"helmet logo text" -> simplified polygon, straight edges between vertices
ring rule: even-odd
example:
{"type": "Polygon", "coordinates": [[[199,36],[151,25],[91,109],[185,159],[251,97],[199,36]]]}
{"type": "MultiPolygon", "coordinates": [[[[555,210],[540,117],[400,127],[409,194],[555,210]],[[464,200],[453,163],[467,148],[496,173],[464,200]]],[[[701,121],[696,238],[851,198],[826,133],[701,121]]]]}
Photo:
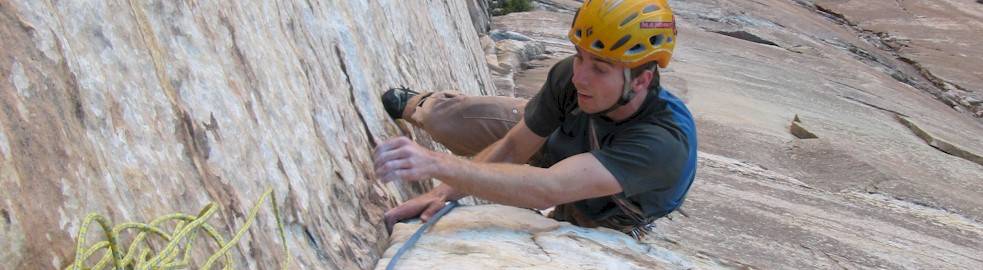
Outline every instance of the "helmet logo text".
{"type": "Polygon", "coordinates": [[[670,28],[675,29],[675,27],[674,22],[665,22],[647,21],[643,21],[641,22],[640,23],[640,28],[643,29],[667,28],[670,28]]]}

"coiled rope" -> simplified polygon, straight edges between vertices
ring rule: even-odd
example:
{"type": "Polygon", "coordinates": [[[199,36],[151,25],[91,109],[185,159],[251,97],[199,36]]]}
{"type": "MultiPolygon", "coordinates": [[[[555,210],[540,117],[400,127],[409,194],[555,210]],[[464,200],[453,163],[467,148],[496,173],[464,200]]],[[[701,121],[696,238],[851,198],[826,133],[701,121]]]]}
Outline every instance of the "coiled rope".
{"type": "Polygon", "coordinates": [[[206,222],[218,209],[218,204],[210,203],[195,216],[182,213],[175,213],[159,217],[147,224],[132,222],[123,223],[112,227],[107,218],[96,213],[89,214],[84,220],[78,234],[75,261],[66,269],[77,270],[89,269],[96,270],[102,269],[112,263],[112,269],[181,269],[190,267],[189,262],[194,241],[202,230],[212,239],[219,248],[199,269],[210,269],[220,258],[224,258],[224,269],[233,269],[234,261],[228,252],[240,239],[252,224],[263,202],[269,197],[275,218],[285,257],[280,268],[286,270],[290,260],[283,223],[280,217],[276,198],[272,188],[269,188],[251,208],[244,224],[227,243],[222,236],[215,228],[206,222]],[[96,221],[102,229],[107,240],[100,241],[89,247],[85,247],[85,238],[89,225],[96,221]],[[156,235],[168,243],[155,255],[151,256],[155,249],[146,242],[148,235],[156,235]],[[138,230],[139,233],[125,250],[119,241],[120,234],[128,230],[138,230]],[[99,250],[107,250],[101,259],[92,267],[85,267],[84,263],[99,250]],[[160,226],[171,221],[177,222],[173,232],[167,232],[160,226]]]}

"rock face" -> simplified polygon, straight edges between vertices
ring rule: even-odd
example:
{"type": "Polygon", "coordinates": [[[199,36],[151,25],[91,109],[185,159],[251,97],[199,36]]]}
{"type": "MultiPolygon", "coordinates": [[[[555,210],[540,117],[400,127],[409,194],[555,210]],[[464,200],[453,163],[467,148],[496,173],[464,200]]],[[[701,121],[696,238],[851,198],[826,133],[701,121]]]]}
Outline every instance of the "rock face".
{"type": "Polygon", "coordinates": [[[515,84],[516,76],[524,67],[529,62],[537,58],[544,53],[544,47],[542,43],[518,33],[507,31],[492,31],[489,35],[489,39],[494,42],[494,46],[488,46],[485,52],[489,67],[491,71],[497,89],[499,93],[506,96],[515,97],[516,88],[515,84]]]}
{"type": "MultiPolygon", "coordinates": [[[[659,221],[660,236],[650,240],[655,244],[677,253],[697,264],[712,265],[718,269],[978,269],[983,263],[977,255],[983,244],[983,227],[971,217],[946,210],[911,202],[888,192],[847,189],[832,191],[824,184],[816,184],[813,179],[789,176],[774,169],[709,153],[700,153],[700,178],[688,197],[686,209],[691,217],[659,221]]],[[[849,170],[860,179],[874,178],[855,164],[859,168],[849,170]]],[[[818,144],[817,139],[798,141],[806,144],[818,144]]],[[[823,160],[836,167],[839,162],[823,160]]]]}
{"type": "Polygon", "coordinates": [[[487,33],[490,29],[490,10],[488,1],[484,0],[471,0],[467,1],[469,13],[471,16],[473,25],[475,29],[479,34],[483,34],[487,33]]]}
{"type": "Polygon", "coordinates": [[[828,192],[858,191],[880,194],[966,216],[971,220],[983,220],[983,201],[979,201],[983,168],[973,161],[943,152],[924,142],[907,126],[896,119],[900,115],[918,123],[920,128],[971,153],[983,153],[983,141],[978,139],[983,130],[983,122],[971,115],[956,111],[919,87],[930,80],[889,52],[867,42],[864,33],[841,23],[807,2],[765,1],[750,3],[738,1],[689,1],[675,3],[674,8],[681,23],[680,36],[673,64],[663,73],[667,87],[684,95],[698,120],[702,151],[757,164],[799,179],[828,192]],[[788,132],[788,120],[796,114],[806,120],[809,130],[821,139],[796,141],[788,132]],[[717,33],[719,31],[743,31],[778,45],[769,45],[717,33]]]}
{"type": "Polygon", "coordinates": [[[819,9],[841,19],[846,23],[864,32],[884,49],[895,53],[898,58],[910,64],[938,88],[930,93],[951,106],[967,110],[977,117],[983,117],[983,63],[967,59],[979,59],[983,52],[979,44],[983,43],[983,7],[978,2],[950,0],[934,1],[923,0],[909,1],[879,0],[867,1],[816,0],[815,5],[819,9]]]}
{"type": "MultiPolygon", "coordinates": [[[[373,267],[385,244],[385,231],[381,221],[383,211],[421,189],[407,185],[385,185],[372,182],[370,153],[374,144],[401,133],[378,104],[379,95],[388,87],[402,84],[417,89],[452,89],[476,95],[495,94],[468,8],[466,1],[246,1],[13,1],[0,2],[0,161],[0,269],[61,269],[72,261],[77,230],[87,212],[105,213],[115,222],[144,221],[172,212],[195,213],[211,200],[221,204],[221,214],[210,222],[227,234],[244,224],[244,213],[267,187],[273,187],[281,202],[292,269],[363,269],[373,267]]],[[[284,260],[270,210],[266,208],[234,253],[237,269],[268,269],[284,260]]],[[[98,229],[92,229],[89,243],[95,240],[98,229]]],[[[199,263],[205,254],[194,256],[199,263]]]]}
{"type": "MultiPolygon", "coordinates": [[[[688,269],[693,267],[692,263],[673,252],[657,246],[642,244],[622,233],[608,229],[586,229],[550,219],[530,210],[498,205],[458,207],[440,220],[397,262],[397,269],[558,269],[688,269]]],[[[407,239],[420,227],[420,223],[405,224],[395,226],[392,238],[393,243],[375,269],[385,269],[391,258],[407,239]]]]}

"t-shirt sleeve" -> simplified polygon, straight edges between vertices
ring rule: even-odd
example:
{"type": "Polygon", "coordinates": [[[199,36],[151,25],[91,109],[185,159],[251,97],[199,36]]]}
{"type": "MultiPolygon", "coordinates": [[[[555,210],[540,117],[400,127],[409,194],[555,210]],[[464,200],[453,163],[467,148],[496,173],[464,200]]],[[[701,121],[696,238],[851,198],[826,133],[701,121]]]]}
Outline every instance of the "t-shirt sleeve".
{"type": "Polygon", "coordinates": [[[616,179],[621,184],[625,197],[629,197],[650,191],[668,190],[680,181],[688,156],[684,135],[675,133],[664,127],[656,127],[654,128],[636,128],[617,135],[610,144],[591,152],[616,179]]]}
{"type": "Polygon", "coordinates": [[[527,127],[536,134],[542,137],[547,137],[562,124],[564,115],[567,111],[564,106],[567,93],[566,92],[564,80],[569,81],[569,75],[564,72],[568,67],[563,66],[571,64],[566,60],[558,63],[552,67],[546,80],[540,90],[527,104],[525,109],[524,118],[527,127]]]}

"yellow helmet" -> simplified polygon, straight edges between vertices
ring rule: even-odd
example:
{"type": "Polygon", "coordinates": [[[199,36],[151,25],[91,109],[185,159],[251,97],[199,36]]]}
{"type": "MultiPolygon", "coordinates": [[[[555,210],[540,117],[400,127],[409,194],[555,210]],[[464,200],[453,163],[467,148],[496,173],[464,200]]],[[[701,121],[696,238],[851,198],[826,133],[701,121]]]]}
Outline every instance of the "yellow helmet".
{"type": "Polygon", "coordinates": [[[676,42],[676,28],[673,14],[666,0],[586,0],[575,16],[568,38],[579,48],[604,58],[623,63],[631,69],[655,60],[661,68],[667,68],[676,42]]]}

